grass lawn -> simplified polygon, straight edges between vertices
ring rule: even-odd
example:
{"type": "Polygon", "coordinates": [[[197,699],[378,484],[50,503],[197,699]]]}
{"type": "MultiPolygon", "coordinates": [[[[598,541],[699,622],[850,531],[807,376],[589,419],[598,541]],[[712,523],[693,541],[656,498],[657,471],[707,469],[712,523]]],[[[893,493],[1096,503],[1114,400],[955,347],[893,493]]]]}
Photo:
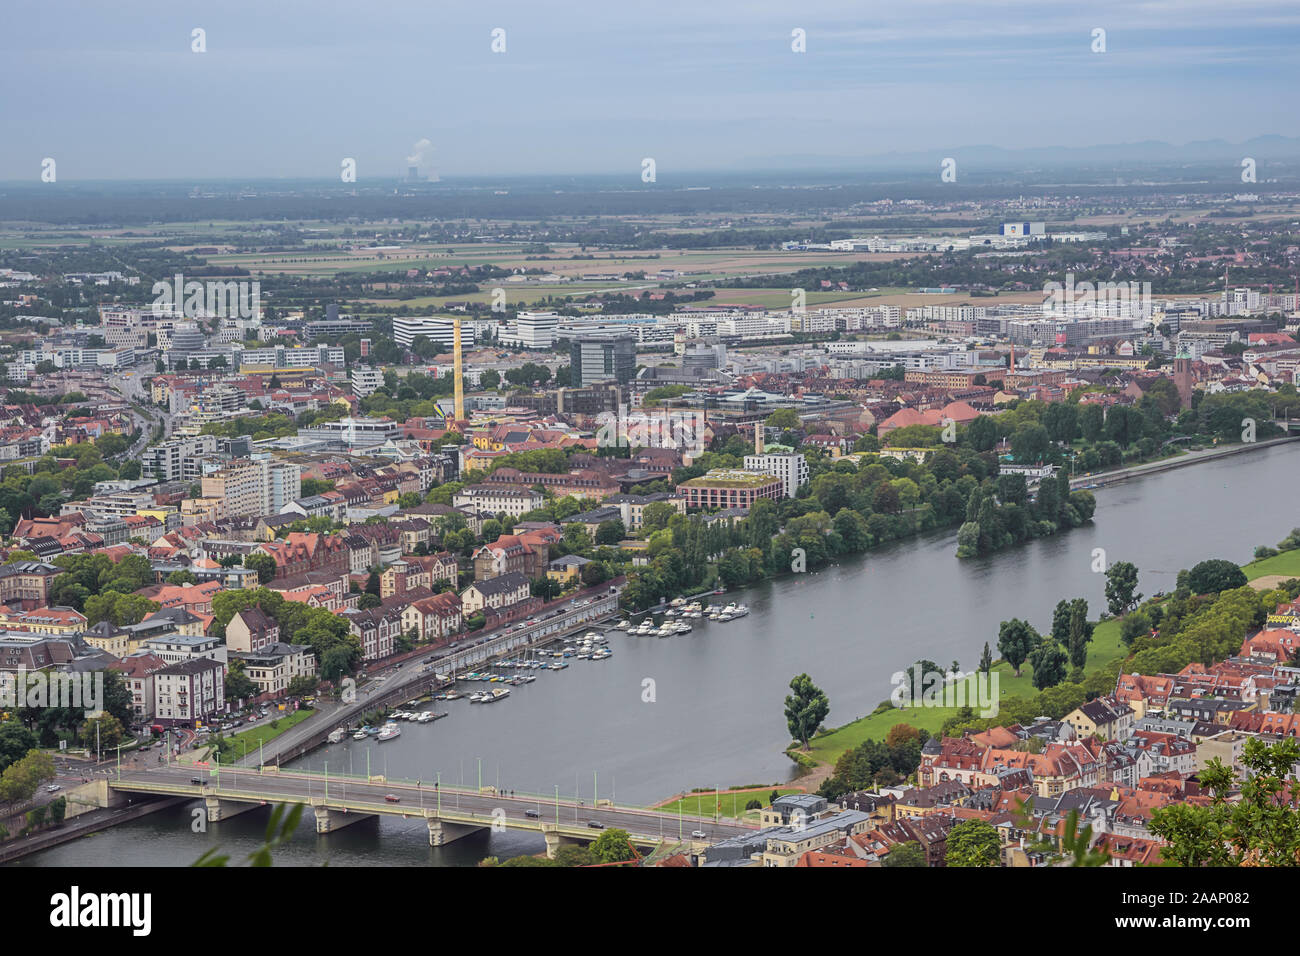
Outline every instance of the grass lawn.
{"type": "Polygon", "coordinates": [[[802,788],[773,786],[720,791],[716,799],[713,791],[688,794],[680,800],[675,799],[654,808],[660,812],[674,814],[681,812],[684,817],[700,817],[711,818],[720,801],[722,817],[741,818],[745,813],[745,805],[752,799],[757,799],[765,806],[769,805],[771,793],[775,790],[780,795],[803,792],[802,788]]]}
{"type": "Polygon", "coordinates": [[[1249,581],[1267,575],[1284,575],[1288,577],[1300,578],[1300,549],[1282,552],[1275,556],[1260,560],[1241,566],[1249,581]]]}
{"type": "MultiPolygon", "coordinates": [[[[879,713],[859,719],[814,738],[811,743],[811,756],[823,763],[834,764],[842,754],[869,739],[883,740],[894,725],[907,724],[937,734],[945,721],[957,712],[957,708],[920,708],[898,709],[892,707],[879,713]]],[[[1096,625],[1085,666],[1085,672],[1092,672],[1126,655],[1120,640],[1120,621],[1112,618],[1096,625]]],[[[1026,663],[1022,668],[1021,676],[1017,678],[1009,665],[998,661],[992,670],[998,675],[1000,698],[1027,697],[1037,693],[1032,683],[1032,668],[1026,663]]],[[[969,680],[967,699],[973,699],[969,680]]]]}
{"type": "Polygon", "coordinates": [[[270,717],[247,730],[223,737],[228,747],[223,749],[223,754],[241,757],[246,753],[255,753],[259,745],[269,741],[299,723],[307,719],[317,712],[313,709],[305,707],[286,715],[278,717],[270,717]],[[278,726],[270,726],[273,719],[278,726]]]}

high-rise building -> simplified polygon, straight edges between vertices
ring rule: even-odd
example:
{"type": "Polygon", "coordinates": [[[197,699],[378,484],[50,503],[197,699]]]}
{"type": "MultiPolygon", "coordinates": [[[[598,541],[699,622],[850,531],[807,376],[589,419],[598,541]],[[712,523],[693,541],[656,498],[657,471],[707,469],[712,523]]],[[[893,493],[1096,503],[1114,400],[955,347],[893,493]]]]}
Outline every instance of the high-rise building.
{"type": "Polygon", "coordinates": [[[570,343],[571,382],[574,387],[584,387],[599,382],[615,381],[620,384],[627,384],[634,378],[636,363],[636,338],[629,337],[573,339],[570,343]]]}
{"type": "MultiPolygon", "coordinates": [[[[393,338],[398,345],[409,349],[417,336],[423,336],[446,351],[452,351],[455,330],[453,320],[448,318],[420,317],[395,317],[393,321],[393,338]]],[[[467,325],[462,331],[462,344],[470,348],[474,347],[474,330],[472,325],[467,325]]]]}
{"type": "Polygon", "coordinates": [[[200,435],[195,437],[173,439],[145,449],[141,456],[141,472],[143,476],[161,481],[190,480],[201,478],[203,473],[202,457],[216,455],[218,449],[217,438],[211,435],[200,435]]]}
{"type": "MultiPolygon", "coordinates": [[[[770,475],[781,479],[784,497],[791,498],[795,497],[800,486],[809,480],[809,468],[805,457],[801,454],[762,453],[760,448],[756,448],[757,454],[744,456],[744,467],[746,471],[770,475]]],[[[761,438],[756,437],[756,444],[761,444],[761,438]]],[[[756,426],[761,430],[762,426],[756,426]]]]}
{"type": "Polygon", "coordinates": [[[223,469],[202,479],[202,497],[219,500],[225,516],[277,514],[285,505],[301,496],[300,468],[296,463],[273,460],[269,455],[259,454],[247,459],[232,461],[223,469]]]}

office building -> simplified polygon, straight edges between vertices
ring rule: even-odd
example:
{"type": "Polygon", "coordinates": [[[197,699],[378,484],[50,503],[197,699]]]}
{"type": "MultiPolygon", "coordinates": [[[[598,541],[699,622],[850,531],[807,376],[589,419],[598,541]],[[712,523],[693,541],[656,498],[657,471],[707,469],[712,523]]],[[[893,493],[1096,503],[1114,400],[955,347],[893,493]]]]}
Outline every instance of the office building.
{"type": "Polygon", "coordinates": [[[585,338],[570,340],[571,383],[576,387],[584,387],[600,382],[614,381],[620,384],[627,384],[634,378],[636,363],[636,339],[630,336],[614,338],[585,338]]]}

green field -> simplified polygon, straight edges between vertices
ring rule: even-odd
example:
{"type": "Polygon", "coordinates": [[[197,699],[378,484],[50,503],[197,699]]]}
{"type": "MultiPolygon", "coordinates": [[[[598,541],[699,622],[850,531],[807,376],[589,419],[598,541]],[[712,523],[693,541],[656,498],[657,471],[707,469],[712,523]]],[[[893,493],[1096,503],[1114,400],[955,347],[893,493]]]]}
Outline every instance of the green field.
{"type": "Polygon", "coordinates": [[[1281,552],[1275,556],[1259,560],[1243,566],[1243,570],[1250,581],[1266,575],[1284,575],[1288,577],[1300,578],[1300,549],[1281,552]]]}
{"type": "Polygon", "coordinates": [[[780,795],[803,792],[801,788],[773,786],[719,791],[715,799],[715,792],[711,791],[689,794],[682,798],[669,801],[653,808],[660,812],[674,814],[680,812],[684,818],[712,818],[720,802],[720,816],[730,818],[741,818],[745,813],[745,804],[753,799],[757,799],[765,806],[769,805],[771,793],[775,790],[780,795]]]}
{"type": "MultiPolygon", "coordinates": [[[[921,708],[901,709],[891,708],[876,714],[859,719],[814,738],[811,742],[811,756],[823,763],[834,764],[842,754],[869,739],[883,740],[894,725],[907,724],[937,734],[946,720],[956,714],[957,708],[921,708]]],[[[1124,656],[1125,652],[1120,640],[1120,621],[1115,618],[1097,624],[1089,648],[1085,671],[1090,673],[1124,656]]],[[[995,662],[993,670],[999,674],[999,693],[1001,699],[1032,696],[1037,692],[1032,683],[1032,667],[1026,663],[1019,678],[1015,677],[1008,664],[995,662]]],[[[989,642],[991,647],[996,648],[996,636],[992,635],[989,642]]]]}
{"type": "Polygon", "coordinates": [[[247,753],[256,753],[258,747],[312,716],[317,712],[310,708],[305,707],[286,715],[277,717],[273,715],[249,729],[236,734],[225,736],[224,740],[228,746],[226,753],[232,753],[238,758],[247,753]],[[271,727],[272,720],[276,722],[277,726],[271,727]]]}

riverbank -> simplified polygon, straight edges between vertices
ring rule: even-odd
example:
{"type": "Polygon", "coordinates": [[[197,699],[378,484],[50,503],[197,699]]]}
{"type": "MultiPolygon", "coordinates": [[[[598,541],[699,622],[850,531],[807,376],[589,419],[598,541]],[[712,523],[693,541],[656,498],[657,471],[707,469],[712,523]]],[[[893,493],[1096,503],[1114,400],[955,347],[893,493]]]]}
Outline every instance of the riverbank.
{"type": "Polygon", "coordinates": [[[1300,440],[1300,436],[1285,436],[1257,442],[1241,443],[1189,452],[1173,457],[1079,477],[1071,479],[1071,490],[1089,489],[1108,485],[1239,454],[1255,451],[1300,440]]]}
{"type": "MultiPolygon", "coordinates": [[[[885,700],[872,714],[816,736],[811,742],[809,752],[800,752],[801,757],[814,763],[807,774],[796,779],[800,783],[824,780],[844,753],[869,740],[883,740],[894,726],[905,724],[937,734],[947,720],[957,715],[958,707],[895,708],[885,700]]],[[[1126,659],[1129,653],[1120,640],[1121,619],[1111,618],[1096,624],[1084,669],[1085,676],[1093,674],[1118,660],[1126,659]]],[[[1300,576],[1300,550],[1293,550],[1240,566],[1250,582],[1266,578],[1270,584],[1300,576]]],[[[1018,678],[1009,664],[998,660],[991,669],[999,675],[999,700],[1028,697],[1037,693],[1032,682],[1033,667],[1026,661],[1018,678]]],[[[974,700],[973,678],[967,678],[967,700],[974,700]]],[[[995,634],[990,640],[990,647],[996,647],[995,634]]]]}

